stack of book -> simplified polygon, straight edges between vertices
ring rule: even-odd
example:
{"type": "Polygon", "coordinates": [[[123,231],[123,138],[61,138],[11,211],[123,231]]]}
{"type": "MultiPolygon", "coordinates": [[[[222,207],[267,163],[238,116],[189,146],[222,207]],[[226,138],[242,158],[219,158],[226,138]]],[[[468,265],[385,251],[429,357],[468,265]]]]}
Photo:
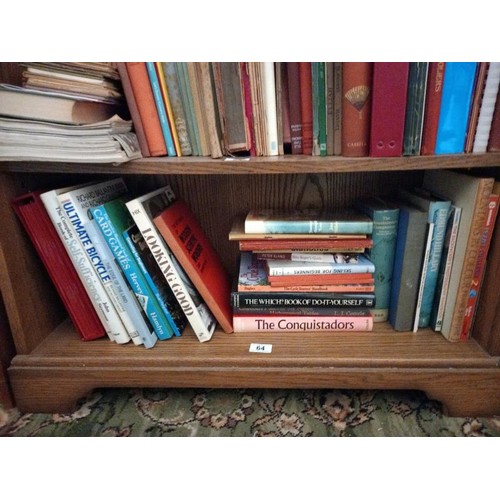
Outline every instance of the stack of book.
{"type": "Polygon", "coordinates": [[[268,210],[250,211],[244,220],[235,221],[229,235],[230,240],[239,241],[240,257],[238,276],[231,295],[234,317],[234,331],[370,331],[373,327],[373,318],[369,308],[375,307],[374,280],[375,266],[366,254],[372,243],[373,220],[355,208],[341,211],[293,210],[288,211],[268,210]]]}
{"type": "Polygon", "coordinates": [[[0,158],[4,160],[36,160],[101,163],[120,163],[141,157],[140,149],[121,88],[117,70],[111,63],[26,63],[22,86],[0,84],[0,158]]]}

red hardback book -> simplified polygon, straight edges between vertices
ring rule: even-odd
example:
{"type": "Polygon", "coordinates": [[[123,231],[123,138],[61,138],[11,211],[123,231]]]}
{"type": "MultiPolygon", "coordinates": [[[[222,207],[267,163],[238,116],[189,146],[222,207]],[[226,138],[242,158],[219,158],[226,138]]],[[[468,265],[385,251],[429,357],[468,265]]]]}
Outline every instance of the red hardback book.
{"type": "Polygon", "coordinates": [[[369,143],[371,116],[372,88],[372,77],[373,63],[367,62],[343,62],[342,71],[342,155],[348,157],[359,157],[368,156],[369,152],[369,143]]]}
{"type": "Polygon", "coordinates": [[[471,106],[467,128],[467,132],[464,150],[465,153],[471,153],[473,150],[476,131],[482,102],[484,94],[485,86],[489,68],[489,62],[479,62],[477,70],[471,106]]]}
{"type": "Polygon", "coordinates": [[[312,91],[312,81],[311,62],[299,62],[300,90],[301,119],[302,123],[302,154],[307,155],[312,155],[313,143],[313,114],[312,91]]]}
{"type": "Polygon", "coordinates": [[[424,110],[424,118],[422,135],[421,155],[431,155],[435,154],[435,148],[438,126],[445,69],[446,62],[431,62],[429,65],[429,70],[427,86],[426,99],[424,110]]]}
{"type": "Polygon", "coordinates": [[[231,282],[220,258],[189,207],[183,200],[178,199],[165,209],[153,219],[158,230],[188,276],[225,332],[230,334],[233,330],[232,321],[232,308],[230,302],[231,282]]]}
{"type": "Polygon", "coordinates": [[[402,155],[406,108],[406,101],[408,85],[409,62],[375,62],[373,67],[372,100],[370,142],[369,154],[373,157],[397,157],[402,155]]]}
{"type": "Polygon", "coordinates": [[[256,149],[254,129],[254,123],[251,96],[250,82],[248,70],[248,62],[240,62],[241,84],[242,88],[242,92],[244,103],[245,116],[246,120],[246,125],[250,139],[250,156],[256,156],[256,149]]]}
{"type": "Polygon", "coordinates": [[[298,62],[287,62],[288,89],[289,95],[289,116],[291,140],[291,154],[303,154],[302,122],[301,103],[300,78],[300,67],[298,62]]]}
{"type": "Polygon", "coordinates": [[[106,336],[106,332],[76,271],[73,264],[50,219],[40,198],[40,192],[36,191],[14,198],[11,202],[12,207],[22,223],[60,296],[76,329],[83,340],[92,340],[106,336]]]}
{"type": "Polygon", "coordinates": [[[162,131],[146,66],[144,62],[125,62],[126,66],[136,102],[140,115],[151,156],[167,156],[167,151],[162,131]]]}
{"type": "Polygon", "coordinates": [[[117,62],[117,67],[120,77],[124,93],[131,117],[134,126],[134,130],[137,136],[142,155],[144,157],[149,157],[151,156],[145,134],[144,129],[135,98],[126,67],[125,62],[117,62]]]}

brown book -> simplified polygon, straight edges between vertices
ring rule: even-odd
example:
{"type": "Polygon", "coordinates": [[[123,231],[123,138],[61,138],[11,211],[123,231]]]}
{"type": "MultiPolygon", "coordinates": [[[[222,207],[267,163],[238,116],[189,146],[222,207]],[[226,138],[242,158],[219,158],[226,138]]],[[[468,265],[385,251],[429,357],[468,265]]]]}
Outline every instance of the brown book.
{"type": "Polygon", "coordinates": [[[333,131],[334,125],[334,62],[325,62],[325,73],[326,87],[325,91],[326,105],[326,137],[327,141],[326,144],[327,150],[326,154],[331,157],[334,153],[334,135],[333,131]]]}
{"type": "Polygon", "coordinates": [[[466,140],[464,150],[465,153],[471,153],[473,149],[475,136],[479,115],[484,94],[485,85],[489,67],[489,62],[480,62],[477,69],[475,82],[468,124],[466,134],[466,140]]]}
{"type": "Polygon", "coordinates": [[[348,157],[359,157],[368,156],[369,152],[369,147],[371,112],[372,80],[373,63],[367,62],[344,62],[342,71],[342,155],[348,157]]]}
{"type": "Polygon", "coordinates": [[[0,404],[6,409],[12,408],[14,404],[7,371],[11,361],[15,354],[15,349],[10,330],[4,305],[0,295],[0,404]]]}
{"type": "Polygon", "coordinates": [[[312,81],[311,62],[299,62],[300,96],[302,131],[302,154],[311,155],[313,148],[313,114],[312,91],[312,81]]]}
{"type": "Polygon", "coordinates": [[[291,154],[302,154],[303,150],[302,127],[301,106],[300,77],[299,62],[287,62],[288,87],[289,93],[289,115],[291,139],[291,154]]]}
{"type": "Polygon", "coordinates": [[[496,99],[495,106],[492,119],[488,144],[487,149],[488,152],[500,152],[500,92],[499,92],[496,99]]]}
{"type": "Polygon", "coordinates": [[[283,156],[284,152],[284,139],[283,120],[284,116],[283,109],[283,105],[285,101],[286,84],[283,78],[284,74],[283,68],[286,66],[280,62],[275,62],[275,74],[276,96],[277,129],[278,135],[278,154],[283,156]]]}
{"type": "Polygon", "coordinates": [[[435,147],[438,127],[445,68],[446,62],[431,62],[429,65],[429,72],[427,86],[426,99],[424,111],[424,118],[422,135],[421,155],[431,155],[435,154],[435,147]]]}
{"type": "Polygon", "coordinates": [[[143,62],[126,62],[126,67],[144,129],[151,157],[152,156],[165,156],[167,152],[158,114],[145,63],[143,62]]]}
{"type": "Polygon", "coordinates": [[[342,155],[342,71],[343,63],[339,62],[334,62],[334,87],[333,110],[333,133],[334,135],[333,140],[334,141],[333,148],[334,146],[333,155],[342,155]]]}

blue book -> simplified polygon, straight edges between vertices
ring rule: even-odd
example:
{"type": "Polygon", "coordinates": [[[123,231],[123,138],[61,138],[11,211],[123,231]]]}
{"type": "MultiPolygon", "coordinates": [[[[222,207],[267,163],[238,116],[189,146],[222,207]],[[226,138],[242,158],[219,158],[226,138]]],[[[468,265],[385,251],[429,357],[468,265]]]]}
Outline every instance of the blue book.
{"type": "Polygon", "coordinates": [[[375,308],[371,309],[372,314],[375,322],[388,321],[389,304],[392,282],[393,267],[395,254],[397,232],[398,226],[399,208],[385,199],[377,197],[368,197],[356,201],[355,207],[367,214],[373,220],[372,242],[372,246],[366,253],[375,266],[374,278],[375,292],[375,308]]]}
{"type": "Polygon", "coordinates": [[[476,62],[447,62],[446,67],[443,84],[442,96],[436,141],[435,154],[450,154],[463,153],[464,151],[466,136],[466,132],[474,87],[477,64],[476,62]]]}
{"type": "Polygon", "coordinates": [[[160,83],[156,70],[154,62],[146,62],[146,66],[158,114],[167,150],[168,156],[177,156],[173,140],[172,132],[171,131],[161,90],[160,83]]]}
{"type": "Polygon", "coordinates": [[[173,337],[173,330],[164,315],[154,295],[150,289],[142,273],[122,235],[123,230],[133,222],[123,199],[119,198],[90,209],[93,216],[108,246],[118,263],[154,330],[159,339],[164,340],[173,337]]]}
{"type": "Polygon", "coordinates": [[[418,189],[413,192],[403,190],[399,193],[404,199],[426,211],[428,218],[428,224],[434,224],[429,254],[427,271],[424,279],[422,301],[419,316],[418,325],[419,329],[430,326],[434,297],[439,273],[440,264],[443,252],[447,224],[451,208],[451,201],[437,198],[430,193],[422,189],[418,189]]]}

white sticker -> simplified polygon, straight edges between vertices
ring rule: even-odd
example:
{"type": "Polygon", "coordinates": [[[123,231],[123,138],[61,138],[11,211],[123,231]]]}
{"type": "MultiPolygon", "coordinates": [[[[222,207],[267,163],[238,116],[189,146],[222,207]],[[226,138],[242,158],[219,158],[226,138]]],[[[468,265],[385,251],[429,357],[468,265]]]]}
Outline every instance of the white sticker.
{"type": "Polygon", "coordinates": [[[272,345],[270,344],[261,344],[252,343],[250,346],[249,352],[262,353],[271,353],[272,351],[272,345]]]}

